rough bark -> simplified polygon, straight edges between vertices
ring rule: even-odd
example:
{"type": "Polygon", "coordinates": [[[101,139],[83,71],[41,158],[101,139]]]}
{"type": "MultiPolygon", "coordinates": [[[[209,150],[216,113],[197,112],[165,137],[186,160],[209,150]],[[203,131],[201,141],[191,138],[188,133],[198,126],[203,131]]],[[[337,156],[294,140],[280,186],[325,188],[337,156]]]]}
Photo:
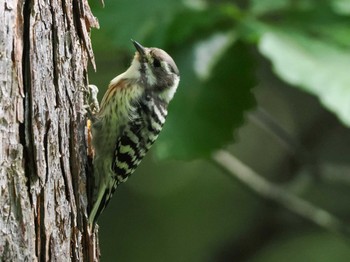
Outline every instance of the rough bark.
{"type": "Polygon", "coordinates": [[[91,27],[97,27],[98,23],[92,14],[86,0],[5,0],[0,2],[0,226],[0,261],[92,261],[98,259],[97,235],[87,233],[87,162],[85,137],[84,92],[88,82],[87,75],[88,61],[94,62],[89,33],[91,27]]]}

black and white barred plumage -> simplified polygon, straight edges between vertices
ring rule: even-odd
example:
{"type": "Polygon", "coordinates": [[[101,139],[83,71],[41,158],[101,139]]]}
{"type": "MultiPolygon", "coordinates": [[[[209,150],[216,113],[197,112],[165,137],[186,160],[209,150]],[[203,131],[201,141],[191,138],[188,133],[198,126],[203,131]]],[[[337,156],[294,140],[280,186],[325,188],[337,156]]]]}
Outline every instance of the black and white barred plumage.
{"type": "Polygon", "coordinates": [[[167,106],[173,97],[179,82],[179,72],[172,58],[163,50],[156,48],[146,48],[133,41],[137,51],[131,65],[127,71],[112,80],[102,100],[100,110],[92,119],[93,146],[95,151],[95,155],[93,160],[95,185],[93,197],[94,204],[89,217],[89,222],[92,226],[108,203],[119,184],[126,181],[135,170],[160,133],[167,115],[167,106]]]}

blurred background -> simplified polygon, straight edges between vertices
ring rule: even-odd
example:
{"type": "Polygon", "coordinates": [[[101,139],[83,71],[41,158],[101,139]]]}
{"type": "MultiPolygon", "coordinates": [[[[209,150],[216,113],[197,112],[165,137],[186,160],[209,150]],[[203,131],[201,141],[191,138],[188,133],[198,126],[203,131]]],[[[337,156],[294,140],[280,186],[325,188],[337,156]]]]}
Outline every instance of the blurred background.
{"type": "Polygon", "coordinates": [[[89,82],[99,86],[101,99],[110,80],[128,67],[135,51],[130,39],[135,39],[145,46],[161,47],[175,59],[181,74],[181,81],[176,95],[170,106],[168,118],[162,133],[150,152],[128,182],[119,187],[108,207],[99,219],[102,261],[166,261],[170,262],[239,261],[309,261],[350,261],[350,238],[347,226],[350,216],[350,26],[350,0],[249,0],[244,1],[212,0],[105,0],[105,8],[96,0],[89,2],[100,23],[100,29],[91,32],[98,72],[90,71],[89,82]],[[244,164],[240,169],[237,163],[244,164]]]}

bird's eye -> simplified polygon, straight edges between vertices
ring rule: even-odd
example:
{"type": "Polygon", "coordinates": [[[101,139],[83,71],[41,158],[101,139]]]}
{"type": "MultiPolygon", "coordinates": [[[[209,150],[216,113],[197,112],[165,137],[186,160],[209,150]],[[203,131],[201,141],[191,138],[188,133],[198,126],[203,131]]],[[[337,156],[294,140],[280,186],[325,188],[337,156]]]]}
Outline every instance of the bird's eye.
{"type": "Polygon", "coordinates": [[[153,66],[156,67],[160,67],[161,65],[160,61],[159,60],[155,58],[153,61],[153,66]]]}

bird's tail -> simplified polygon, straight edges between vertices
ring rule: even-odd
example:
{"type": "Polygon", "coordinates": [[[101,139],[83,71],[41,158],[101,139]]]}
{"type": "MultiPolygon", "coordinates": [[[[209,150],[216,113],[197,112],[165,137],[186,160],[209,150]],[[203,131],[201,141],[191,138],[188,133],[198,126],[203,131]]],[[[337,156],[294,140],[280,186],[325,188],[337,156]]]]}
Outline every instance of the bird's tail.
{"type": "Polygon", "coordinates": [[[90,227],[94,225],[96,223],[99,216],[102,212],[104,209],[106,205],[106,199],[108,195],[108,191],[105,186],[101,186],[97,195],[97,198],[94,203],[91,211],[89,217],[89,223],[90,227]]]}
{"type": "Polygon", "coordinates": [[[89,223],[90,227],[94,225],[97,221],[98,218],[104,209],[105,209],[109,202],[117,186],[117,184],[115,181],[115,186],[109,186],[108,184],[102,183],[100,184],[99,189],[94,202],[93,207],[90,213],[89,218],[89,223]]]}
{"type": "Polygon", "coordinates": [[[110,179],[109,175],[110,176],[114,176],[114,172],[113,174],[107,167],[111,165],[107,164],[106,166],[104,162],[103,165],[99,165],[100,163],[95,158],[94,163],[94,183],[93,188],[92,199],[91,203],[93,203],[92,208],[90,212],[88,221],[91,228],[96,222],[102,212],[108,204],[118,184],[117,180],[110,179]],[[104,175],[102,177],[100,171],[104,175]]]}

